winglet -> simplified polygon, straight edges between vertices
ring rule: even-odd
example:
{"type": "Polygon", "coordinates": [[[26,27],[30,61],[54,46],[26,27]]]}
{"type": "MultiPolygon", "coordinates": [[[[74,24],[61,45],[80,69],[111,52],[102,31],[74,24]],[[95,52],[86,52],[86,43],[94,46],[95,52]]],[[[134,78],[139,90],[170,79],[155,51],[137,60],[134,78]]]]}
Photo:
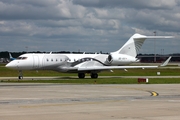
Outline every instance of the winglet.
{"type": "Polygon", "coordinates": [[[163,67],[166,66],[169,62],[172,57],[171,55],[162,65],[159,66],[163,67]]]}

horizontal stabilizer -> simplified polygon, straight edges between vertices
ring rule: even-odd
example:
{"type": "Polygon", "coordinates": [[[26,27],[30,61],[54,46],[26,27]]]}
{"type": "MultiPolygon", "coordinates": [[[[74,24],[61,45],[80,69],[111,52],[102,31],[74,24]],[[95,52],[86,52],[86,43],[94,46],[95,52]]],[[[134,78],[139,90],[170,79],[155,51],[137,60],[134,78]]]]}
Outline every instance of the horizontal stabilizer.
{"type": "Polygon", "coordinates": [[[174,36],[138,36],[133,38],[136,40],[137,39],[164,39],[162,38],[166,39],[170,38],[174,38],[174,36]]]}

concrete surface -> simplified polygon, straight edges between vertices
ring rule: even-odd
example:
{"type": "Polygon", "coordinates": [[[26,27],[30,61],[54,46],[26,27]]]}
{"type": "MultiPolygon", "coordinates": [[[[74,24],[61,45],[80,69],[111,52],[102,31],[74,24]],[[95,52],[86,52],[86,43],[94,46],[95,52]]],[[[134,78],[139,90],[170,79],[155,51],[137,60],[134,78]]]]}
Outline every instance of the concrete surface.
{"type": "Polygon", "coordinates": [[[130,120],[180,120],[180,84],[169,84],[153,85],[149,84],[125,85],[81,85],[59,84],[48,84],[8,83],[0,83],[0,120],[119,120],[121,119],[130,120]],[[153,92],[156,92],[158,96],[151,96],[153,92]]]}

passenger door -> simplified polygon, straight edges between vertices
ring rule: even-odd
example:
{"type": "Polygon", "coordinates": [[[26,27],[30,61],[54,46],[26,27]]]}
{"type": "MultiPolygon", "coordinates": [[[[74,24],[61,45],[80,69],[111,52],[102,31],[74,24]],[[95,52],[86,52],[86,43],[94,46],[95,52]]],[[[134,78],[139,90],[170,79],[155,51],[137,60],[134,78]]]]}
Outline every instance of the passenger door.
{"type": "Polygon", "coordinates": [[[39,68],[39,57],[37,55],[33,55],[33,67],[34,69],[39,68]]]}

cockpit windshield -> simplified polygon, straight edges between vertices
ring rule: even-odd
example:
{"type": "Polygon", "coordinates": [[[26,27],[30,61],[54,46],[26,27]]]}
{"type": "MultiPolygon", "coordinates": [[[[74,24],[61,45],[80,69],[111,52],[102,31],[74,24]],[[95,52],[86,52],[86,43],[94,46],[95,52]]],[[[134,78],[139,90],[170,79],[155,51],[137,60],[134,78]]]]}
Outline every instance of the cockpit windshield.
{"type": "Polygon", "coordinates": [[[18,57],[17,60],[23,60],[27,59],[27,57],[18,57]]]}

